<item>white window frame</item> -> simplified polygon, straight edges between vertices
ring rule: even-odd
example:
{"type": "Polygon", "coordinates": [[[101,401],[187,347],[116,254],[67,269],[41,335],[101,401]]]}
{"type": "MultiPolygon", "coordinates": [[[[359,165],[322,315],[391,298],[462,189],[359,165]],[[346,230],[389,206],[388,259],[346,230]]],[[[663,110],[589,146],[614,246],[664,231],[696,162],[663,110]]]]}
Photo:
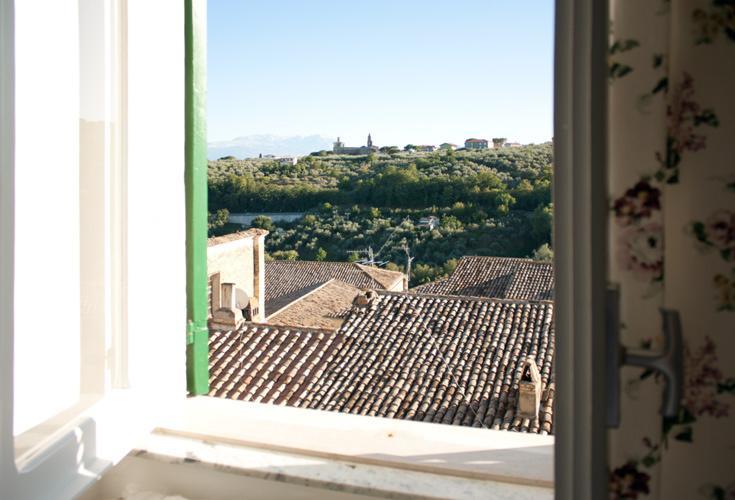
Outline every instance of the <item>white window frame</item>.
{"type": "Polygon", "coordinates": [[[152,199],[159,182],[170,182],[174,209],[184,213],[183,159],[184,129],[174,126],[183,122],[184,37],[156,37],[160,16],[166,16],[169,28],[183,27],[183,4],[175,0],[158,0],[153,3],[104,0],[111,9],[119,9],[122,22],[131,22],[129,38],[122,32],[123,50],[135,59],[127,67],[128,75],[121,75],[120,116],[135,128],[126,134],[123,125],[112,161],[121,167],[110,172],[104,195],[109,211],[110,278],[106,284],[106,292],[113,297],[111,309],[112,331],[101,331],[108,354],[104,390],[90,400],[80,393],[80,404],[41,424],[46,429],[18,454],[18,436],[14,436],[14,319],[15,219],[15,101],[16,16],[14,0],[0,0],[0,181],[0,400],[0,497],[17,499],[74,498],[129,452],[136,442],[185,399],[185,235],[183,222],[162,228],[173,249],[169,265],[160,275],[150,270],[162,256],[152,241],[148,214],[140,204],[131,204],[126,200],[152,199]],[[154,127],[167,124],[170,119],[172,132],[164,132],[167,147],[155,148],[154,127]],[[164,72],[158,82],[147,77],[158,70],[164,72]],[[137,176],[135,182],[127,183],[128,174],[137,176]],[[147,173],[150,168],[150,182],[143,180],[147,173]],[[156,45],[148,46],[151,39],[158,40],[156,45]],[[166,352],[164,357],[149,351],[166,352]],[[132,168],[124,167],[130,157],[132,168]],[[160,289],[161,282],[171,290],[160,289]],[[133,331],[126,332],[126,322],[133,331]]]}

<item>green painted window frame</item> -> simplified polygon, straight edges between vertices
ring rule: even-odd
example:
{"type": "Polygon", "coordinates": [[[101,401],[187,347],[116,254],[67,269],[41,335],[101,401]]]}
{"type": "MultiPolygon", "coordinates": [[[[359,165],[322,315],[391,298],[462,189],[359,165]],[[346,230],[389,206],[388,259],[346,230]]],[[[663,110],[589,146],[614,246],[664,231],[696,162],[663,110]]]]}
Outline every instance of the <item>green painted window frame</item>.
{"type": "Polygon", "coordinates": [[[187,387],[190,395],[200,395],[209,393],[207,303],[207,212],[206,97],[206,0],[184,0],[185,4],[185,174],[186,208],[187,316],[187,387]]]}

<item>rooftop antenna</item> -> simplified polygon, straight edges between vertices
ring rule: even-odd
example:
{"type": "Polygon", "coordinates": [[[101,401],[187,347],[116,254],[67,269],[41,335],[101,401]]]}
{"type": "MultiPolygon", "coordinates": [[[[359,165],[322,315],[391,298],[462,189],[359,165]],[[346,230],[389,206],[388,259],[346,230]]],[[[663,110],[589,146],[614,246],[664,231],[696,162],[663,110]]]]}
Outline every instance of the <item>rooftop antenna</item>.
{"type": "Polygon", "coordinates": [[[411,276],[412,262],[415,257],[411,255],[409,246],[406,241],[402,244],[402,248],[406,255],[407,261],[406,270],[407,280],[409,284],[411,280],[411,276]]]}
{"type": "MultiPolygon", "coordinates": [[[[393,228],[385,242],[380,247],[377,252],[374,252],[372,246],[370,246],[366,249],[362,250],[356,250],[348,251],[348,253],[359,255],[367,255],[367,257],[358,261],[358,263],[373,266],[379,265],[377,266],[385,265],[386,261],[376,261],[376,260],[397,234],[396,231],[405,221],[410,221],[410,217],[406,217],[401,222],[401,223],[393,228]]],[[[410,270],[410,260],[407,268],[410,270]]]]}
{"type": "Polygon", "coordinates": [[[367,257],[358,260],[357,263],[367,265],[371,265],[371,266],[375,265],[375,255],[371,245],[367,249],[355,250],[348,251],[348,253],[358,255],[367,255],[367,257]]]}
{"type": "Polygon", "coordinates": [[[393,247],[395,248],[403,250],[406,255],[407,262],[406,267],[406,273],[408,281],[410,284],[411,276],[412,263],[415,258],[411,253],[410,247],[405,239],[403,239],[399,247],[393,247]]]}

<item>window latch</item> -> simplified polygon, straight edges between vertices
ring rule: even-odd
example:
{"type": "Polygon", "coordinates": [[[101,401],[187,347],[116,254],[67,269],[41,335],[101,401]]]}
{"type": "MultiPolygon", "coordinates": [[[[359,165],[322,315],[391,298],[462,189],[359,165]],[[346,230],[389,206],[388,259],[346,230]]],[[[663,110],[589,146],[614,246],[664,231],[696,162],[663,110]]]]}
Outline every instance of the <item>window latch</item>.
{"type": "Polygon", "coordinates": [[[652,370],[664,376],[666,385],[661,410],[661,416],[669,418],[676,417],[679,411],[683,385],[683,347],[681,323],[678,311],[664,308],[660,309],[662,320],[662,327],[664,343],[662,352],[653,355],[633,354],[620,344],[620,288],[615,286],[608,289],[606,309],[607,364],[606,371],[608,397],[607,414],[607,425],[611,428],[618,428],[620,421],[620,388],[619,367],[625,365],[636,366],[652,370]]]}

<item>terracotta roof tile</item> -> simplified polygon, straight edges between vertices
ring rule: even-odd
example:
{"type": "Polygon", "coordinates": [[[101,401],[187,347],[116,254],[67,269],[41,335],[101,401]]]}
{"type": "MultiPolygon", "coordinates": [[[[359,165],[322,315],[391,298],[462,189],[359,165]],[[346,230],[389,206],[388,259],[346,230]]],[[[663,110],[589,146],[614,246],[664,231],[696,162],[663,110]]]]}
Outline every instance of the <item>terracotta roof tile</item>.
{"type": "Polygon", "coordinates": [[[210,359],[211,395],[246,400],[384,417],[546,434],[553,432],[553,406],[554,388],[552,370],[554,355],[553,304],[542,301],[521,301],[385,292],[376,292],[365,306],[354,306],[337,332],[277,326],[247,324],[235,332],[212,332],[210,339],[210,359]],[[516,416],[517,392],[524,361],[529,356],[534,359],[541,373],[542,395],[538,418],[526,419],[516,416]]]}
{"type": "Polygon", "coordinates": [[[299,326],[306,328],[319,328],[337,330],[343,323],[345,316],[345,311],[349,310],[355,297],[360,293],[360,289],[338,280],[332,280],[297,298],[267,318],[267,324],[299,326]]]}
{"type": "Polygon", "coordinates": [[[332,279],[336,279],[360,289],[386,289],[401,285],[404,278],[403,273],[365,266],[353,263],[341,262],[293,261],[284,261],[278,260],[266,262],[265,269],[265,302],[266,316],[269,316],[294,300],[313,290],[332,279]]]}
{"type": "Polygon", "coordinates": [[[493,257],[467,256],[460,259],[456,268],[449,278],[425,284],[411,289],[412,293],[470,296],[525,300],[549,300],[553,299],[554,277],[552,263],[535,261],[528,259],[493,257]]]}

